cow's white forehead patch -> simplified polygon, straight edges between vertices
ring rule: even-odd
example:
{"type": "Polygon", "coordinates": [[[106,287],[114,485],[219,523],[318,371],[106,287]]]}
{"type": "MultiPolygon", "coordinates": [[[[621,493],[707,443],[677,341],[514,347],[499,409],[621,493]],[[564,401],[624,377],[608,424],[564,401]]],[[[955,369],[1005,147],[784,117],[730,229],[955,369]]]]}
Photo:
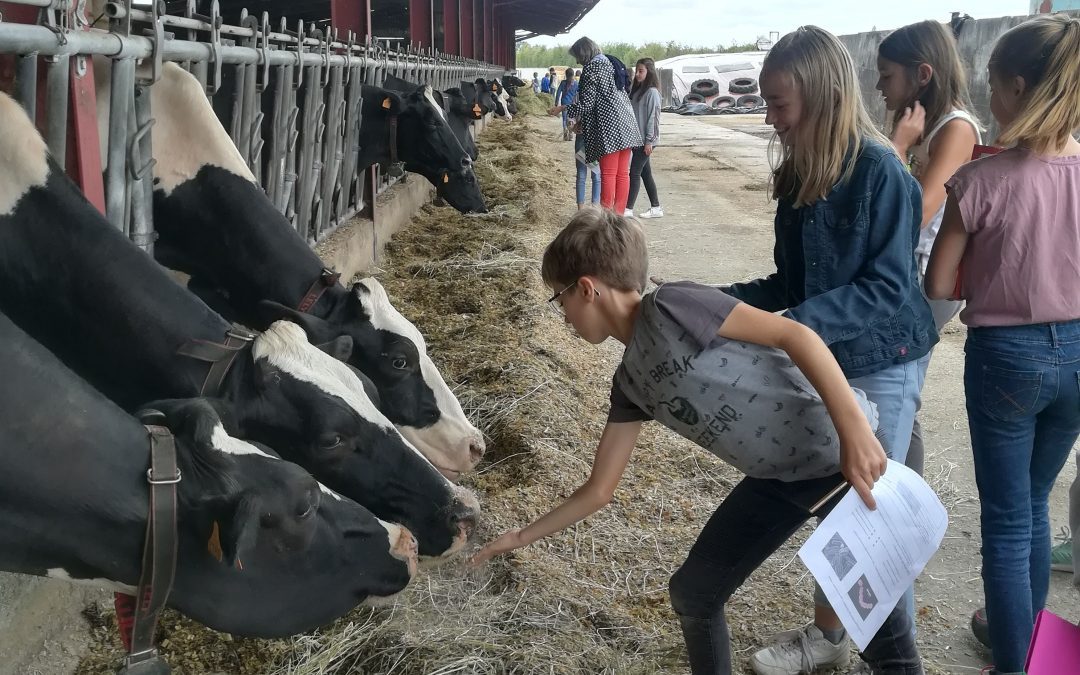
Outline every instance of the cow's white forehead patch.
{"type": "Polygon", "coordinates": [[[24,194],[34,187],[44,185],[48,179],[49,168],[47,159],[48,151],[46,144],[21,106],[7,94],[0,92],[0,216],[11,214],[24,194]]]}
{"type": "Polygon", "coordinates": [[[253,444],[247,442],[230,436],[225,430],[221,424],[215,426],[211,436],[211,443],[214,448],[223,453],[233,455],[255,455],[265,457],[269,459],[277,459],[277,458],[265,452],[253,444]]]}
{"type": "Polygon", "coordinates": [[[370,321],[375,328],[403,336],[412,341],[421,353],[426,353],[426,343],[422,335],[416,327],[399,312],[391,303],[385,289],[377,279],[368,277],[359,282],[369,293],[363,298],[365,307],[370,316],[370,321]]]}
{"type": "Polygon", "coordinates": [[[445,112],[434,97],[432,88],[428,85],[424,85],[424,97],[436,110],[442,119],[446,119],[445,112]]]}
{"type": "Polygon", "coordinates": [[[434,393],[439,410],[444,415],[465,420],[465,416],[457,399],[446,384],[438,370],[427,354],[426,343],[420,331],[392,305],[384,288],[375,278],[366,278],[358,282],[369,291],[365,299],[365,304],[370,316],[370,321],[375,328],[403,336],[411,340],[418,348],[421,371],[425,382],[434,393]]]}
{"type": "Polygon", "coordinates": [[[341,399],[364,418],[382,427],[393,430],[393,426],[374,405],[364,390],[361,382],[346,365],[311,344],[302,328],[288,321],[277,321],[267,330],[257,337],[253,346],[253,355],[256,359],[265,358],[269,363],[299,380],[312,384],[325,393],[341,399]]]}
{"type": "MultiPolygon", "coordinates": [[[[212,433],[211,442],[215,449],[227,454],[236,455],[256,455],[272,460],[277,460],[278,458],[263,451],[253,444],[244,441],[230,436],[221,425],[217,425],[212,433]]],[[[318,483],[321,492],[338,501],[343,501],[341,496],[321,483],[318,483]]]]}

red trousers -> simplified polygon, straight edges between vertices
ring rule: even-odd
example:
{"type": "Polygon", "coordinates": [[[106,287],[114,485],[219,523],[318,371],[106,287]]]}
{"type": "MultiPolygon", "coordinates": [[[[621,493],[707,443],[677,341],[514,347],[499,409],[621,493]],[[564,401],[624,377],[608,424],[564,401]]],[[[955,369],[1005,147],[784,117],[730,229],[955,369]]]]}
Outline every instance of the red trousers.
{"type": "Polygon", "coordinates": [[[599,161],[601,176],[601,206],[612,210],[621,215],[624,211],[627,205],[630,182],[629,172],[632,154],[632,150],[628,148],[623,150],[602,156],[599,161]]]}

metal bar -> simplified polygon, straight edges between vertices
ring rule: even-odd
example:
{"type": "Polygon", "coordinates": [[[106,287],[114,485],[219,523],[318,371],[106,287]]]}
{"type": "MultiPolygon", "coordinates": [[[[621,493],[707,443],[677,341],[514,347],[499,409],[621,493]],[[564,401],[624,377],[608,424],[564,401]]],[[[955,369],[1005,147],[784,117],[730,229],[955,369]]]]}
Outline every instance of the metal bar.
{"type": "Polygon", "coordinates": [[[153,257],[152,188],[152,168],[154,164],[150,143],[152,120],[150,116],[150,94],[146,87],[137,87],[134,91],[133,102],[129,114],[129,130],[131,134],[129,157],[129,171],[125,173],[131,199],[131,228],[130,237],[134,243],[153,257]]]}
{"type": "Polygon", "coordinates": [[[30,119],[36,121],[37,83],[38,54],[33,52],[18,57],[16,65],[15,92],[15,97],[26,112],[30,119]]]}
{"type": "Polygon", "coordinates": [[[340,187],[336,219],[339,224],[345,218],[344,213],[353,202],[351,195],[355,192],[355,202],[358,208],[362,208],[363,200],[362,184],[357,184],[358,169],[356,165],[359,148],[359,130],[361,121],[362,91],[362,79],[360,69],[355,67],[350,75],[347,94],[344,142],[344,151],[341,169],[340,187]]]}
{"type": "MultiPolygon", "coordinates": [[[[38,52],[43,55],[101,54],[117,59],[126,58],[145,59],[153,56],[152,39],[140,36],[125,36],[99,31],[66,32],[62,45],[52,30],[43,26],[0,23],[0,42],[7,53],[24,54],[38,52]]],[[[165,40],[161,55],[165,61],[185,61],[208,62],[212,60],[212,47],[209,43],[175,40],[165,40]]],[[[263,56],[258,48],[223,45],[218,48],[222,64],[259,64],[263,56]]],[[[367,57],[360,55],[347,56],[335,53],[327,57],[321,54],[308,52],[299,56],[305,66],[324,65],[369,65],[367,57]]],[[[270,49],[265,55],[271,65],[287,65],[296,63],[297,55],[293,50],[270,49]]],[[[415,57],[388,52],[381,58],[386,66],[401,70],[415,62],[415,57]]],[[[345,51],[349,45],[335,42],[331,47],[334,51],[345,51]]],[[[449,69],[451,64],[440,64],[437,69],[449,69]]]]}
{"type": "Polygon", "coordinates": [[[127,221],[125,211],[128,201],[126,191],[126,168],[129,124],[128,113],[135,80],[135,59],[124,58],[113,61],[111,71],[108,164],[106,170],[106,216],[111,223],[123,232],[127,233],[127,221]]]}
{"type": "Polygon", "coordinates": [[[330,91],[326,113],[327,122],[324,135],[323,156],[321,176],[321,195],[317,215],[318,225],[315,235],[317,241],[328,227],[335,212],[334,203],[334,194],[337,189],[346,189],[340,183],[340,165],[343,159],[342,136],[344,129],[343,120],[345,113],[344,71],[340,68],[332,68],[330,75],[330,91]]]}
{"type": "Polygon", "coordinates": [[[47,61],[46,92],[46,138],[51,154],[60,166],[65,166],[66,162],[69,98],[69,81],[71,57],[64,56],[47,61]]]}

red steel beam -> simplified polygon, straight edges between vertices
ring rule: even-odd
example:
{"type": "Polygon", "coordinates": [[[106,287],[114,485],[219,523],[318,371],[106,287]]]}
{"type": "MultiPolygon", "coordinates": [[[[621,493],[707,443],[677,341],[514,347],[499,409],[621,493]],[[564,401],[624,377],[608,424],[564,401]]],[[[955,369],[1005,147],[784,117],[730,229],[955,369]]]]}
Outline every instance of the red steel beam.
{"type": "Polygon", "coordinates": [[[343,32],[351,30],[356,34],[358,40],[362,40],[372,35],[371,18],[371,0],[330,0],[331,18],[331,25],[343,32]]]}
{"type": "Polygon", "coordinates": [[[458,0],[442,0],[443,6],[443,16],[444,38],[443,52],[450,54],[459,54],[461,45],[460,38],[460,26],[459,5],[458,0]]]}
{"type": "Polygon", "coordinates": [[[467,58],[474,58],[473,11],[474,0],[458,0],[459,6],[459,21],[457,29],[460,37],[460,55],[467,58]]]}
{"type": "Polygon", "coordinates": [[[493,26],[493,0],[482,0],[483,4],[483,20],[484,48],[483,57],[485,61],[490,63],[493,59],[494,53],[493,26]]]}
{"type": "Polygon", "coordinates": [[[410,42],[420,47],[430,47],[433,43],[433,15],[432,0],[409,0],[409,10],[410,42]]]}
{"type": "Polygon", "coordinates": [[[484,0],[472,0],[472,23],[471,28],[473,36],[473,46],[474,58],[481,60],[484,58],[484,49],[485,47],[483,25],[484,19],[484,0]]]}

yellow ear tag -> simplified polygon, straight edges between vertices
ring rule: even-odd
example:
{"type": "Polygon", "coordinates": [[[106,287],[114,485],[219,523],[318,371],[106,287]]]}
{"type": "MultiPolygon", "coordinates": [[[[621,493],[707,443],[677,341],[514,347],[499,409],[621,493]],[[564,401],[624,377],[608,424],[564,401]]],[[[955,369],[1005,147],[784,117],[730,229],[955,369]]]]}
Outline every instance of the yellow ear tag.
{"type": "Polygon", "coordinates": [[[219,532],[219,527],[217,521],[214,520],[211,533],[207,543],[207,551],[220,563],[223,559],[223,552],[220,541],[219,532]]]}
{"type": "Polygon", "coordinates": [[[387,96],[382,103],[382,107],[385,109],[390,109],[391,107],[391,101],[387,96]]]}
{"type": "Polygon", "coordinates": [[[446,184],[449,182],[448,176],[449,175],[445,174],[443,176],[443,183],[446,184]]]}

